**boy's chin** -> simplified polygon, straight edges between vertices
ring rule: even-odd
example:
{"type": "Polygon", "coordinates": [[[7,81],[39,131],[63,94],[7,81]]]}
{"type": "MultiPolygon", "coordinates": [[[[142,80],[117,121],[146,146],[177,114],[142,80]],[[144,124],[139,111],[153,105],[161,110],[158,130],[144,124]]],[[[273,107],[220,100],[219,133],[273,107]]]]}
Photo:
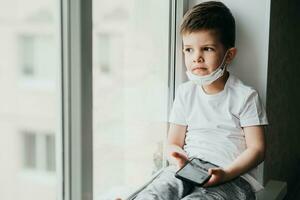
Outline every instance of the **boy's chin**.
{"type": "Polygon", "coordinates": [[[197,70],[193,70],[192,73],[199,76],[204,76],[209,75],[209,71],[208,73],[207,69],[195,69],[197,70]]]}

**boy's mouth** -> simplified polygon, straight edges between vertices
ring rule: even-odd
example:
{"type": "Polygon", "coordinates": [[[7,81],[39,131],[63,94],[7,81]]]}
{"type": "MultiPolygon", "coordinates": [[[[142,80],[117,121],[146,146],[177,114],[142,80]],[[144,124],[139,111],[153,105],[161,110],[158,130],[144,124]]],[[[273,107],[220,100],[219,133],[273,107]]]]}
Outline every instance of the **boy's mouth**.
{"type": "Polygon", "coordinates": [[[192,70],[192,71],[197,70],[207,70],[207,68],[205,67],[195,66],[197,67],[193,67],[192,70]]]}

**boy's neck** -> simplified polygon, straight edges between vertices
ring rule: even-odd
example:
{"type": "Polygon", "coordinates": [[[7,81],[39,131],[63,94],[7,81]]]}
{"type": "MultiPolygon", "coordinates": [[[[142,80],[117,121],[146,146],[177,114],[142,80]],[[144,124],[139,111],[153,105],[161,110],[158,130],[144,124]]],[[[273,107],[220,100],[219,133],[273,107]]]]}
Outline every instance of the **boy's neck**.
{"type": "Polygon", "coordinates": [[[226,72],[218,79],[209,85],[203,85],[202,87],[205,93],[210,94],[215,94],[220,92],[224,89],[226,82],[227,81],[229,76],[229,72],[228,71],[224,71],[226,72]]]}

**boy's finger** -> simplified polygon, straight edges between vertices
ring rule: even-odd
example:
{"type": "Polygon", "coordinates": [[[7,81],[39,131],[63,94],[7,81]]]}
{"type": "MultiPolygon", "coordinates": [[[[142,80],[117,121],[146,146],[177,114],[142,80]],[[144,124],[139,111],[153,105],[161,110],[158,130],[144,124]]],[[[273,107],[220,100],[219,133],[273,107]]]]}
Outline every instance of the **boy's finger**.
{"type": "Polygon", "coordinates": [[[172,152],[171,156],[172,154],[172,156],[177,158],[179,155],[179,153],[177,152],[172,152]]]}
{"type": "Polygon", "coordinates": [[[220,169],[216,168],[209,168],[208,170],[208,174],[209,174],[211,175],[215,173],[220,169]]]}
{"type": "Polygon", "coordinates": [[[184,160],[179,160],[178,166],[180,167],[178,168],[182,168],[186,163],[186,161],[184,160]]]}
{"type": "Polygon", "coordinates": [[[180,159],[186,161],[189,159],[184,155],[180,153],[176,152],[174,152],[173,151],[172,156],[178,159],[180,159]]]}
{"type": "Polygon", "coordinates": [[[208,181],[203,185],[203,187],[207,187],[211,186],[211,181],[212,183],[211,178],[211,176],[208,181]]]}
{"type": "Polygon", "coordinates": [[[208,174],[211,175],[212,173],[212,169],[210,167],[208,170],[208,174]]]}

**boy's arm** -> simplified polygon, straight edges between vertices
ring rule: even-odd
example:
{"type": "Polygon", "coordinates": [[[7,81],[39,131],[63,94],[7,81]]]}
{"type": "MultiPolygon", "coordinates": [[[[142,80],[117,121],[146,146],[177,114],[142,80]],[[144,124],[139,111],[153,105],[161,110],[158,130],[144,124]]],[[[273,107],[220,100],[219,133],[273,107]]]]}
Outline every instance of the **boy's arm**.
{"type": "Polygon", "coordinates": [[[184,142],[185,138],[186,130],[187,126],[178,125],[176,124],[170,123],[170,124],[167,141],[166,149],[167,157],[170,163],[172,163],[178,165],[179,167],[183,165],[186,161],[188,158],[187,154],[186,153],[183,149],[184,142]]]}
{"type": "Polygon", "coordinates": [[[241,155],[237,157],[231,165],[227,166],[224,170],[226,173],[225,181],[236,177],[247,172],[251,169],[259,164],[264,160],[265,154],[265,143],[264,130],[263,126],[252,126],[248,127],[243,127],[244,131],[247,148],[241,155]]]}

